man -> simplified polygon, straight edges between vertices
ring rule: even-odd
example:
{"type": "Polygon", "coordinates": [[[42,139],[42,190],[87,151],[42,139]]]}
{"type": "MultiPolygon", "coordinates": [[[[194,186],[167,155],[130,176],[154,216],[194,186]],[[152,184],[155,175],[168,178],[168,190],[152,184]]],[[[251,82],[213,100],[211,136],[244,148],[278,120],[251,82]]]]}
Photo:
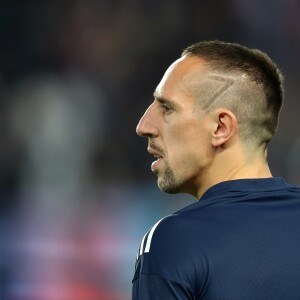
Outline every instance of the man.
{"type": "Polygon", "coordinates": [[[283,78],[276,66],[267,55],[260,51],[233,44],[216,41],[196,43],[184,50],[182,56],[169,67],[154,93],[154,99],[137,126],[137,134],[148,138],[148,152],[156,158],[150,167],[157,176],[160,189],[168,193],[186,192],[194,195],[199,201],[157,222],[143,238],[138,254],[133,284],[132,298],[144,300],[195,299],[231,300],[286,299],[300,299],[300,189],[290,185],[280,178],[273,178],[266,159],[267,147],[276,130],[283,97],[283,78]]]}

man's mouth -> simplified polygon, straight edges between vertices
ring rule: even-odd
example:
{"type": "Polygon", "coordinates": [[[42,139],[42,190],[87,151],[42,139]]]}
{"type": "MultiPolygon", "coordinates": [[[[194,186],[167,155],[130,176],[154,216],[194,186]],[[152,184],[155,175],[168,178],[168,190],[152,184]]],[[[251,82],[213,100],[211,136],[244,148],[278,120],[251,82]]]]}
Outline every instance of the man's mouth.
{"type": "Polygon", "coordinates": [[[151,170],[154,171],[155,171],[155,168],[156,170],[160,162],[163,158],[163,156],[157,151],[152,148],[147,147],[149,148],[147,149],[149,154],[153,155],[156,159],[151,165],[151,170]]]}
{"type": "Polygon", "coordinates": [[[148,148],[147,150],[149,154],[153,155],[154,157],[159,159],[162,158],[163,158],[163,156],[155,150],[151,148],[148,148]]]}

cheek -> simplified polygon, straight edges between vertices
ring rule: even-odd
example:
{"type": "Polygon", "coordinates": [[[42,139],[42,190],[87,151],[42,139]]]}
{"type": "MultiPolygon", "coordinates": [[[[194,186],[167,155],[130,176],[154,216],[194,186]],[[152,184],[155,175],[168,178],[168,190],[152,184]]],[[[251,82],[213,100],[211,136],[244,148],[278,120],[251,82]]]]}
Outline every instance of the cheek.
{"type": "Polygon", "coordinates": [[[174,128],[173,134],[178,144],[181,144],[183,148],[189,149],[193,149],[196,151],[197,148],[202,147],[208,144],[209,137],[206,130],[203,128],[199,126],[197,126],[193,124],[186,124],[186,125],[178,127],[179,128],[174,128]]]}
{"type": "Polygon", "coordinates": [[[193,154],[200,150],[200,148],[206,148],[208,144],[209,140],[209,131],[206,125],[205,120],[199,120],[189,114],[181,117],[171,119],[161,127],[162,131],[162,141],[167,152],[171,156],[172,154],[187,153],[193,154]]]}
{"type": "Polygon", "coordinates": [[[206,158],[209,158],[210,149],[209,136],[206,131],[198,129],[199,130],[195,130],[196,127],[192,127],[186,126],[184,130],[174,130],[174,137],[167,148],[168,156],[170,159],[170,163],[173,161],[181,161],[187,164],[205,164],[206,158]]]}
{"type": "Polygon", "coordinates": [[[199,153],[200,153],[205,143],[204,142],[202,138],[198,135],[190,134],[186,132],[184,133],[177,133],[172,140],[170,140],[168,145],[167,148],[167,152],[170,159],[175,158],[176,156],[177,159],[181,157],[185,159],[186,159],[190,156],[195,156],[199,153]]]}

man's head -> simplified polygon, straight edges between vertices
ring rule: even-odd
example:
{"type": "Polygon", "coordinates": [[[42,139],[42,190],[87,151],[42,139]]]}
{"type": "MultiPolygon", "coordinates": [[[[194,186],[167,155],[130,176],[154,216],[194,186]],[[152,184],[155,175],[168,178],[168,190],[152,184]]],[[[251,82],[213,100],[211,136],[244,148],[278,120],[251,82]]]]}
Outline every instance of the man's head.
{"type": "Polygon", "coordinates": [[[210,184],[205,182],[211,176],[217,176],[216,170],[226,170],[234,172],[234,166],[230,166],[230,157],[235,157],[242,148],[245,157],[253,157],[257,153],[263,154],[268,143],[274,135],[278,122],[278,116],[282,105],[283,91],[283,78],[276,66],[267,55],[258,50],[253,50],[236,44],[232,44],[216,41],[197,43],[185,49],[181,58],[176,61],[169,67],[154,93],[154,100],[142,118],[137,128],[137,133],[149,139],[148,152],[160,158],[152,164],[152,169],[158,176],[158,184],[161,189],[169,193],[184,192],[199,196],[199,190],[203,186],[210,184]]]}
{"type": "Polygon", "coordinates": [[[230,109],[235,113],[240,125],[240,133],[245,142],[249,142],[255,146],[263,145],[267,145],[275,133],[278,123],[279,112],[282,106],[283,96],[283,77],[277,67],[267,55],[259,50],[255,49],[250,49],[240,45],[227,43],[218,41],[202,42],[192,45],[184,50],[181,56],[191,56],[198,57],[204,60],[208,69],[217,75],[215,82],[211,82],[206,87],[206,93],[210,92],[204,104],[201,100],[201,95],[204,89],[199,88],[199,103],[204,111],[211,110],[219,106],[224,106],[230,109]],[[216,90],[217,84],[214,83],[219,80],[219,90],[216,90]]]}

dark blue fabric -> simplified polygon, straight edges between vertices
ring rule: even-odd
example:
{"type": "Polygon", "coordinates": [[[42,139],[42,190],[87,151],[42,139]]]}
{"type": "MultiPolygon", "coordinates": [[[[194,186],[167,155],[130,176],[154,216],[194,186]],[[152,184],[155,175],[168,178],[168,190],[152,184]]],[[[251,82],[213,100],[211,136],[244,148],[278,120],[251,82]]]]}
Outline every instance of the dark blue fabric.
{"type": "Polygon", "coordinates": [[[154,230],[149,251],[144,251],[150,233],[146,236],[143,248],[137,260],[133,281],[132,300],[176,299],[233,300],[300,299],[300,189],[290,185],[280,178],[270,178],[268,179],[245,179],[223,182],[211,187],[202,197],[199,202],[191,205],[162,220],[154,230]]]}

